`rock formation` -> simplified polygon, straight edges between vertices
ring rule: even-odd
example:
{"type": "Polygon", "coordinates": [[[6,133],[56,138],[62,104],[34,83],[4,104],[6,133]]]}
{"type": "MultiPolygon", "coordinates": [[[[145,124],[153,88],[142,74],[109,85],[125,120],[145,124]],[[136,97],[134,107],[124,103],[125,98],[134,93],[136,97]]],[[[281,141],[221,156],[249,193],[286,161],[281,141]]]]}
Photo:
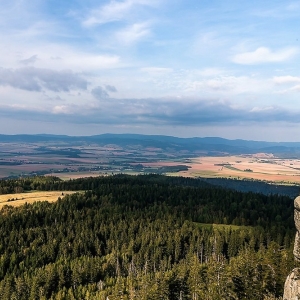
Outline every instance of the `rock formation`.
{"type": "MultiPolygon", "coordinates": [[[[292,270],[292,271],[288,276],[285,283],[284,290],[283,300],[300,300],[300,268],[296,268],[292,270]]],[[[300,196],[299,196],[295,199],[294,204],[294,215],[295,225],[297,230],[295,240],[294,248],[293,252],[295,259],[296,260],[300,262],[300,196]]]]}

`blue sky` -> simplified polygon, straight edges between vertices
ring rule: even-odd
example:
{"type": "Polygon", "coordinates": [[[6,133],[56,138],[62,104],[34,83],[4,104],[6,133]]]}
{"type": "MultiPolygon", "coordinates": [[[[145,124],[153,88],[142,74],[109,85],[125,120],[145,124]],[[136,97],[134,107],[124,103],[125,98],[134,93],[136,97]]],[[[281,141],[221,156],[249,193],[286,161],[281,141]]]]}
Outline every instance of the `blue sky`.
{"type": "Polygon", "coordinates": [[[120,1],[70,0],[66,1],[50,0],[12,0],[0,2],[0,133],[8,134],[25,133],[46,133],[80,135],[88,135],[104,133],[129,133],[162,134],[181,136],[219,136],[232,139],[239,138],[257,140],[284,141],[300,141],[300,21],[300,1],[262,1],[196,0],[126,0],[120,1]]]}

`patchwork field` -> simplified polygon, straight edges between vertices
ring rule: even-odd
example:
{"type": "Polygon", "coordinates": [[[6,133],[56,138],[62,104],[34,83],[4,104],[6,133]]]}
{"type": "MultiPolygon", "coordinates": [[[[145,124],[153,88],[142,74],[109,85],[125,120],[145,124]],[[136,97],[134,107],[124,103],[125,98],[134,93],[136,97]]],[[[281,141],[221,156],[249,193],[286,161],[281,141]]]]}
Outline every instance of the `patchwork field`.
{"type": "Polygon", "coordinates": [[[282,159],[271,156],[273,155],[259,154],[254,155],[219,157],[201,157],[193,159],[188,163],[189,169],[188,171],[177,173],[183,176],[196,177],[226,177],[242,179],[246,178],[251,179],[263,180],[277,182],[291,183],[295,182],[300,183],[300,159],[282,159]]]}
{"type": "MultiPolygon", "coordinates": [[[[254,155],[240,156],[204,157],[193,158],[186,160],[182,160],[182,162],[174,161],[141,162],[140,165],[142,165],[144,169],[151,170],[159,170],[160,168],[173,167],[180,165],[188,166],[186,171],[172,172],[164,172],[168,175],[190,177],[217,177],[243,179],[253,179],[271,182],[286,183],[300,183],[300,159],[282,159],[271,156],[273,155],[257,154],[254,155]]],[[[102,172],[101,171],[95,172],[54,173],[51,174],[65,179],[94,176],[102,176],[117,173],[136,174],[143,173],[143,171],[123,170],[122,171],[115,169],[114,172],[110,171],[102,172]]]]}
{"type": "Polygon", "coordinates": [[[39,201],[44,201],[53,202],[57,201],[59,197],[63,197],[66,195],[76,193],[72,191],[36,191],[38,192],[20,193],[10,194],[0,195],[0,210],[3,206],[7,205],[16,206],[20,206],[26,203],[33,203],[39,201]]]}
{"type": "Polygon", "coordinates": [[[53,175],[65,180],[93,176],[103,176],[120,173],[129,174],[137,174],[152,173],[193,177],[215,177],[245,179],[252,179],[283,183],[300,183],[300,148],[278,147],[273,149],[267,148],[265,152],[259,150],[257,154],[252,148],[246,152],[241,153],[234,147],[227,148],[218,144],[205,146],[189,144],[183,145],[174,140],[161,142],[145,140],[109,140],[102,144],[92,141],[66,142],[65,137],[59,142],[50,141],[46,142],[32,141],[27,143],[23,142],[0,142],[0,178],[16,178],[24,176],[53,175]]]}

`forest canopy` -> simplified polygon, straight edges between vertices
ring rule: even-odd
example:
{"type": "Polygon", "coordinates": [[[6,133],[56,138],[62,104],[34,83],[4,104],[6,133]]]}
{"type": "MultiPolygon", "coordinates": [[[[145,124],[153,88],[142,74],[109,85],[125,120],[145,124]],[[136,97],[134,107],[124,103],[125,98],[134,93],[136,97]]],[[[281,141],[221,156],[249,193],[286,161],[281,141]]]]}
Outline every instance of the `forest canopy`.
{"type": "Polygon", "coordinates": [[[172,299],[278,299],[283,293],[284,280],[294,265],[292,250],[295,231],[293,219],[293,199],[280,195],[266,195],[249,192],[245,193],[213,186],[208,183],[184,178],[171,178],[152,174],[141,176],[121,175],[63,181],[55,177],[37,177],[14,180],[0,181],[0,193],[10,193],[15,191],[52,190],[76,190],[82,192],[62,197],[56,203],[38,202],[31,205],[26,204],[18,208],[6,205],[0,213],[0,299],[172,299]]]}

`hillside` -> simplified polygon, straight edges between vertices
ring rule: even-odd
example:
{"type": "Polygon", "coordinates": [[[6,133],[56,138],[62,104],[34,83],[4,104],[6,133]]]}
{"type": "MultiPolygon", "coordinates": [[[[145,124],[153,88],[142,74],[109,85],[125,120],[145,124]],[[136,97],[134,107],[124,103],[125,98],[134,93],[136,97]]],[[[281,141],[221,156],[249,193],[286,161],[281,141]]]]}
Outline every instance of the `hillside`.
{"type": "Polygon", "coordinates": [[[284,280],[294,264],[292,252],[294,234],[293,209],[293,199],[286,196],[245,193],[215,187],[207,183],[184,178],[170,178],[156,175],[138,176],[113,176],[62,181],[54,177],[25,178],[18,180],[1,181],[2,194],[22,188],[24,192],[32,190],[83,190],[87,192],[68,195],[54,203],[41,202],[14,208],[10,206],[3,207],[0,213],[0,293],[3,299],[106,299],[204,299],[277,299],[282,295],[284,280]],[[208,224],[223,224],[227,226],[212,226],[208,224]]]}
{"type": "Polygon", "coordinates": [[[0,135],[0,143],[12,143],[16,142],[29,143],[66,143],[72,145],[80,145],[90,143],[94,143],[102,145],[106,145],[110,144],[122,146],[135,146],[139,145],[142,147],[155,147],[163,149],[173,149],[178,151],[183,150],[187,150],[191,152],[198,151],[206,152],[212,154],[220,153],[235,154],[250,154],[258,152],[271,153],[278,155],[286,155],[299,157],[300,153],[300,142],[275,142],[253,141],[237,139],[238,140],[232,140],[216,137],[206,137],[202,138],[198,137],[190,138],[181,138],[172,136],[154,135],[124,134],[106,134],[90,136],[78,136],[56,135],[43,135],[0,135]]]}

